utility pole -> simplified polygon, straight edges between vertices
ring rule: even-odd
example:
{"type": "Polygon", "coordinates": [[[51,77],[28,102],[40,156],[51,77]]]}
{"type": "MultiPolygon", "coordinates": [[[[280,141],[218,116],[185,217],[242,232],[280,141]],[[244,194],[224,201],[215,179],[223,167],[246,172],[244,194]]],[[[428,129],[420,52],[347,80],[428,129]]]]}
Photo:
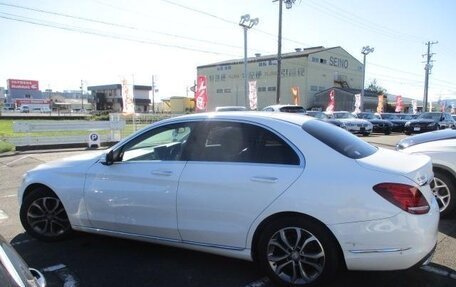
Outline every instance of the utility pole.
{"type": "Polygon", "coordinates": [[[84,106],[83,91],[83,80],[81,80],[81,86],[80,84],[81,94],[81,112],[85,111],[84,110],[84,106]]]}
{"type": "Polygon", "coordinates": [[[155,78],[153,74],[152,77],[152,112],[155,113],[155,78]]]}
{"type": "Polygon", "coordinates": [[[431,63],[435,61],[431,60],[431,59],[434,54],[430,52],[431,46],[438,43],[438,41],[434,42],[432,42],[428,41],[425,45],[427,45],[427,54],[424,54],[423,57],[426,56],[427,60],[426,59],[425,72],[425,78],[424,91],[423,108],[423,112],[427,112],[428,96],[429,80],[429,76],[431,72],[432,67],[433,67],[431,63]]]}

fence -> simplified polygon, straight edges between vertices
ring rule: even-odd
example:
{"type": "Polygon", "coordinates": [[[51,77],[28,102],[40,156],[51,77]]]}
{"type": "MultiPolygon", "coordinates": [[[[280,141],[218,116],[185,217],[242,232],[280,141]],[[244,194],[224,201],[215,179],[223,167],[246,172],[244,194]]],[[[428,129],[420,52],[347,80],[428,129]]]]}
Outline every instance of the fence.
{"type": "Polygon", "coordinates": [[[61,147],[79,145],[87,145],[89,141],[89,134],[96,132],[99,136],[101,143],[106,143],[111,144],[119,141],[123,138],[140,129],[152,123],[160,120],[177,116],[174,114],[134,114],[130,115],[118,114],[109,114],[109,121],[68,120],[45,120],[23,121],[17,121],[13,122],[13,132],[23,134],[23,136],[5,138],[6,141],[16,146],[16,150],[24,150],[29,148],[57,146],[61,147]]]}

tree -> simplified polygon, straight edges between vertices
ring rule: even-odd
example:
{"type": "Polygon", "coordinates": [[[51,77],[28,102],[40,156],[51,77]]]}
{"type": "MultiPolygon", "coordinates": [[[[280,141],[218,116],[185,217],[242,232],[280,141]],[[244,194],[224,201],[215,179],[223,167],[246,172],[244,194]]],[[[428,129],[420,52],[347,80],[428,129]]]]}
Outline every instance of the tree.
{"type": "Polygon", "coordinates": [[[370,84],[367,89],[368,90],[372,91],[379,95],[384,94],[386,94],[387,90],[379,85],[378,86],[377,81],[375,78],[370,84]]]}

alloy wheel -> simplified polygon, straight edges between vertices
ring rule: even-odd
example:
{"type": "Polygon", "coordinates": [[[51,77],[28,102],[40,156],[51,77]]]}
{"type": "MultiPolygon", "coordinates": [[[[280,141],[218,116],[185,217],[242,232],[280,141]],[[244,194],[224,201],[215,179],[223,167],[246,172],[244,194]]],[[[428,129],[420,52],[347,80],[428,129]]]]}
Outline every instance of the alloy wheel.
{"type": "Polygon", "coordinates": [[[436,177],[434,177],[434,179],[432,183],[431,184],[432,191],[437,201],[439,206],[440,212],[444,211],[448,206],[450,203],[451,198],[451,194],[449,188],[445,182],[440,179],[436,177]]]}
{"type": "Polygon", "coordinates": [[[313,234],[306,230],[298,227],[287,227],[277,231],[270,239],[267,246],[267,256],[269,264],[274,273],[285,282],[298,285],[310,283],[318,278],[324,270],[325,260],[325,253],[321,243],[313,234]]]}
{"type": "Polygon", "coordinates": [[[41,197],[32,202],[29,207],[27,211],[27,221],[31,228],[37,233],[43,236],[50,237],[55,237],[60,235],[66,232],[70,227],[70,223],[64,208],[61,202],[58,198],[54,197],[41,197]]]}

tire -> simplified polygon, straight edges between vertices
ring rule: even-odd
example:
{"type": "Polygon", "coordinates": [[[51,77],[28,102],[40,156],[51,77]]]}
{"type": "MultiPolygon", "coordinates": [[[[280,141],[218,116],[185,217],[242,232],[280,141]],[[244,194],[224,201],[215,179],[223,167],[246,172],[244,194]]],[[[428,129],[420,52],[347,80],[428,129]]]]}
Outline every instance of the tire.
{"type": "Polygon", "coordinates": [[[405,135],[411,135],[411,132],[407,131],[404,131],[405,135]]]}
{"type": "Polygon", "coordinates": [[[444,173],[438,170],[434,170],[434,179],[431,184],[431,188],[434,195],[438,203],[440,211],[440,216],[445,217],[449,215],[455,211],[456,207],[456,191],[454,182],[451,177],[444,173]]]}
{"type": "Polygon", "coordinates": [[[390,135],[391,133],[391,129],[387,129],[384,131],[384,135],[390,135]]]}
{"type": "Polygon", "coordinates": [[[363,133],[364,138],[365,137],[370,135],[370,133],[363,133]]]}
{"type": "Polygon", "coordinates": [[[20,219],[23,226],[27,233],[33,237],[43,241],[56,241],[64,239],[71,235],[73,231],[65,209],[59,198],[51,190],[41,187],[34,190],[29,194],[24,199],[20,209],[20,219]]]}
{"type": "Polygon", "coordinates": [[[338,272],[340,259],[337,242],[328,229],[320,223],[310,218],[302,216],[281,218],[267,225],[261,234],[258,243],[256,247],[257,253],[256,261],[259,266],[271,279],[274,282],[280,286],[314,286],[322,283],[333,277],[338,272]]]}

